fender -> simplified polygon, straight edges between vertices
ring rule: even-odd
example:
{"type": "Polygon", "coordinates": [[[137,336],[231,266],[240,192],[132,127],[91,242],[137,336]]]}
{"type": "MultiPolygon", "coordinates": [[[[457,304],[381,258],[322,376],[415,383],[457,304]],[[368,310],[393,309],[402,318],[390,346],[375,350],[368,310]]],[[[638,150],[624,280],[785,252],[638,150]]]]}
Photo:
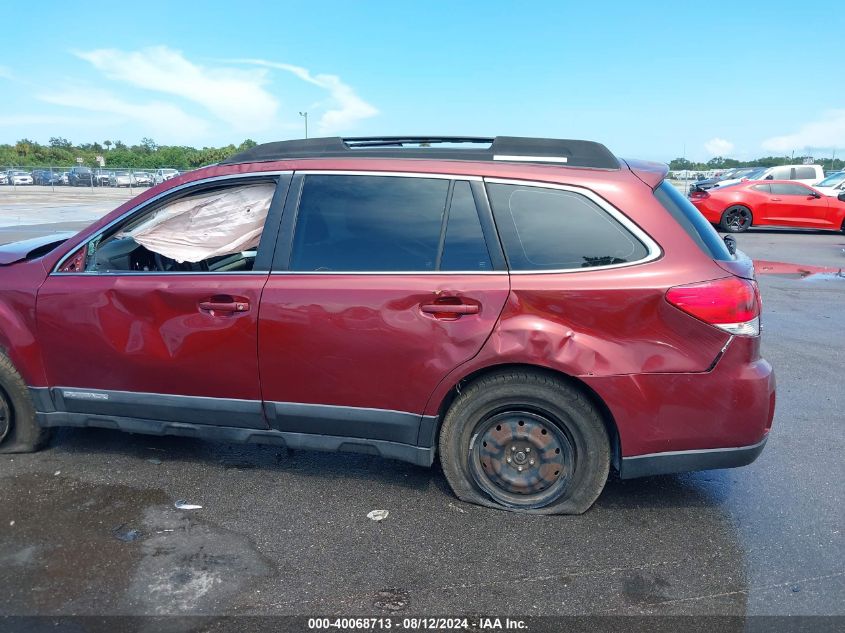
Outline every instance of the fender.
{"type": "Polygon", "coordinates": [[[0,346],[1,350],[12,362],[28,386],[47,386],[46,374],[44,368],[41,351],[37,338],[36,307],[37,290],[46,278],[46,272],[40,260],[33,260],[0,267],[0,346]]]}

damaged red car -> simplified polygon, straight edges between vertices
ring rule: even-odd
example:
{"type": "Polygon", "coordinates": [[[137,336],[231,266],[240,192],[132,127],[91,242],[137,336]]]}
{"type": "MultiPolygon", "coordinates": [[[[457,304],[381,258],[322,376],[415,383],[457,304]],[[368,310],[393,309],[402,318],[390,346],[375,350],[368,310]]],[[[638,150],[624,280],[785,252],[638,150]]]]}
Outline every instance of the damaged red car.
{"type": "Polygon", "coordinates": [[[619,159],[598,142],[521,138],[389,137],[312,139],[259,145],[221,163],[179,176],[144,192],[76,235],[51,236],[0,247],[0,452],[33,451],[44,445],[52,428],[62,426],[113,428],[131,432],[263,443],[302,449],[366,453],[430,466],[437,455],[455,494],[466,502],[534,513],[582,513],[593,504],[613,469],[623,478],[745,465],[756,459],[766,443],[775,407],[775,375],[760,353],[760,296],[750,261],[730,249],[686,198],[667,182],[666,166],[619,159]]]}

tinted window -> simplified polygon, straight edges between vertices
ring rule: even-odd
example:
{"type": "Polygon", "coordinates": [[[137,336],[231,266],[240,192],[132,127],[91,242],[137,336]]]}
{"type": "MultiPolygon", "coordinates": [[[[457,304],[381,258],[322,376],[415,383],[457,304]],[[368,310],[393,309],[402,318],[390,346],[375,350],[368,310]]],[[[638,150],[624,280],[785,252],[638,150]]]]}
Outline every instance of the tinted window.
{"type": "Polygon", "coordinates": [[[817,175],[815,169],[811,167],[795,167],[795,179],[804,180],[808,180],[817,179],[817,175]]]}
{"type": "Polygon", "coordinates": [[[705,254],[717,260],[730,261],[734,259],[724,242],[712,226],[704,217],[673,185],[664,181],[655,191],[655,197],[705,254]]]}
{"type": "Polygon", "coordinates": [[[467,181],[459,181],[455,183],[448,216],[448,220],[440,269],[448,271],[465,271],[492,270],[492,264],[486,245],[470,185],[467,181]]]}
{"type": "Polygon", "coordinates": [[[294,271],[331,271],[354,272],[379,271],[433,271],[435,267],[449,182],[442,179],[376,176],[313,175],[305,178],[300,201],[290,266],[294,271]]]}
{"type": "Polygon", "coordinates": [[[796,195],[807,196],[811,194],[811,190],[798,184],[778,183],[771,183],[771,191],[773,195],[796,195]]]}
{"type": "Polygon", "coordinates": [[[488,184],[488,191],[496,220],[502,237],[511,269],[516,270],[571,269],[626,263],[643,259],[648,254],[645,246],[609,214],[590,199],[578,193],[554,189],[518,185],[488,184]]]}
{"type": "Polygon", "coordinates": [[[771,193],[771,185],[767,184],[760,184],[752,187],[752,189],[766,194],[771,193]]]}
{"type": "Polygon", "coordinates": [[[775,167],[771,173],[772,179],[777,180],[787,180],[792,179],[792,168],[788,167],[775,167]]]}

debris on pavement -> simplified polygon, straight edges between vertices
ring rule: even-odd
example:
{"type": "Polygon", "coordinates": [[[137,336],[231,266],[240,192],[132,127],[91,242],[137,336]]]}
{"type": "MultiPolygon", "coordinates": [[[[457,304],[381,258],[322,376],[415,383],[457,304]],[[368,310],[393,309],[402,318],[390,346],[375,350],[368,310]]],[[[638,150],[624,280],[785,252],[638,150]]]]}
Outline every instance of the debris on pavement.
{"type": "Polygon", "coordinates": [[[124,542],[131,542],[137,540],[141,536],[141,532],[136,529],[127,527],[125,523],[112,530],[114,537],[124,542]]]}
{"type": "Polygon", "coordinates": [[[156,458],[150,458],[146,460],[146,461],[154,465],[158,465],[162,464],[162,461],[160,459],[156,458]]]}
{"type": "Polygon", "coordinates": [[[60,472],[62,471],[58,470],[54,472],[54,476],[58,476],[62,473],[60,472]]]}
{"type": "Polygon", "coordinates": [[[398,589],[386,589],[378,592],[373,603],[373,607],[391,612],[396,612],[404,610],[408,605],[410,600],[408,594],[404,590],[398,589]]]}
{"type": "Polygon", "coordinates": [[[367,514],[368,518],[374,521],[381,521],[387,518],[389,514],[389,510],[373,510],[367,514]]]}
{"type": "Polygon", "coordinates": [[[191,504],[183,500],[179,500],[174,503],[176,509],[185,510],[193,510],[202,509],[203,505],[191,504]]]}

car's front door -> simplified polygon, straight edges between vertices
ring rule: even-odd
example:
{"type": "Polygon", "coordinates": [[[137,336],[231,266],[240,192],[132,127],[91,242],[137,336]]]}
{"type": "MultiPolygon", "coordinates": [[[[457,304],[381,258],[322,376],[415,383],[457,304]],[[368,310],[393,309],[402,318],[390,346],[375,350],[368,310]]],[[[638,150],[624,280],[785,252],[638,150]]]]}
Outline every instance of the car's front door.
{"type": "Polygon", "coordinates": [[[58,412],[189,423],[266,428],[261,404],[257,352],[258,309],[278,229],[278,217],[290,177],[284,174],[279,180],[226,180],[206,184],[214,190],[201,189],[139,210],[128,220],[91,238],[86,245],[86,263],[81,271],[68,264],[79,252],[59,264],[40,289],[37,300],[38,331],[53,404],[58,412]],[[195,214],[189,221],[145,230],[149,218],[163,217],[178,204],[188,207],[202,197],[195,209],[213,210],[206,199],[215,199],[220,215],[203,225],[195,214]],[[213,257],[182,263],[166,255],[208,245],[220,227],[231,231],[232,249],[218,249],[213,257]],[[231,194],[241,206],[227,210],[231,194]],[[259,214],[249,234],[250,213],[259,214]],[[261,217],[270,210],[262,227],[261,217]],[[229,212],[239,219],[230,221],[229,212]]]}
{"type": "Polygon", "coordinates": [[[772,182],[771,187],[771,192],[767,206],[768,211],[767,216],[772,223],[785,226],[789,226],[813,228],[826,228],[830,223],[828,219],[828,204],[825,196],[817,195],[815,191],[800,183],[794,183],[772,182]]]}
{"type": "Polygon", "coordinates": [[[509,279],[489,211],[479,213],[476,203],[485,204],[479,180],[430,176],[313,173],[295,176],[285,211],[272,274],[264,291],[259,322],[259,349],[262,390],[271,427],[284,431],[417,444],[419,436],[431,435],[431,420],[422,417],[427,401],[439,382],[458,365],[476,355],[491,332],[509,294],[509,279]]]}

